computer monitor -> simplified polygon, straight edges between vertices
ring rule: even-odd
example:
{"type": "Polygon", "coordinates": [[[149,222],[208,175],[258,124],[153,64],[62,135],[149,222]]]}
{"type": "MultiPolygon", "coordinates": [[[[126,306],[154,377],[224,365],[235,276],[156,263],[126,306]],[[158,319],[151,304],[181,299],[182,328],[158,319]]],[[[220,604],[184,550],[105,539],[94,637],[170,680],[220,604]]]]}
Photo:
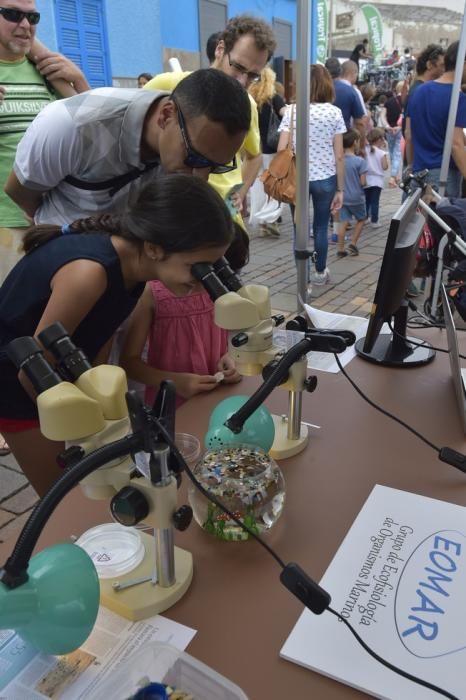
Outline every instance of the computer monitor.
{"type": "Polygon", "coordinates": [[[391,220],[388,236],[366,336],[358,341],[355,346],[357,354],[366,360],[383,365],[399,367],[411,367],[425,364],[433,360],[435,353],[430,344],[421,340],[406,337],[408,314],[408,304],[405,297],[416,263],[416,254],[425,219],[417,209],[422,192],[419,188],[413,192],[400,207],[391,220]],[[394,333],[380,333],[384,322],[392,322],[394,333]],[[411,345],[410,340],[422,346],[411,345]]]}

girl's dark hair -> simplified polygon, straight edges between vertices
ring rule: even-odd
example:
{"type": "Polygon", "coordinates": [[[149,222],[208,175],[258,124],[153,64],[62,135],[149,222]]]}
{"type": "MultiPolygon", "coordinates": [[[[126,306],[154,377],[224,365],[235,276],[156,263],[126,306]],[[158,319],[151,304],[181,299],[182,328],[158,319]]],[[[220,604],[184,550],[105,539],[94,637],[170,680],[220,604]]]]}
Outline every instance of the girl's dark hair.
{"type": "MultiPolygon", "coordinates": [[[[80,219],[65,227],[66,235],[73,233],[98,233],[120,236],[142,249],[144,242],[156,244],[168,255],[172,253],[189,251],[209,247],[227,245],[233,238],[233,224],[230,213],[219,194],[206,182],[199,178],[188,175],[174,174],[161,177],[142,189],[136,201],[121,215],[106,214],[80,219]]],[[[34,249],[64,234],[61,226],[39,225],[31,228],[26,232],[23,243],[25,253],[29,253],[34,249]]]]}
{"type": "Polygon", "coordinates": [[[140,78],[144,78],[148,81],[152,80],[153,76],[153,75],[147,72],[142,72],[144,73],[139,74],[137,78],[138,82],[140,78]]]}
{"type": "Polygon", "coordinates": [[[238,272],[249,263],[249,236],[242,226],[238,222],[233,221],[234,236],[232,241],[224,256],[227,259],[230,266],[235,272],[238,272]]]}

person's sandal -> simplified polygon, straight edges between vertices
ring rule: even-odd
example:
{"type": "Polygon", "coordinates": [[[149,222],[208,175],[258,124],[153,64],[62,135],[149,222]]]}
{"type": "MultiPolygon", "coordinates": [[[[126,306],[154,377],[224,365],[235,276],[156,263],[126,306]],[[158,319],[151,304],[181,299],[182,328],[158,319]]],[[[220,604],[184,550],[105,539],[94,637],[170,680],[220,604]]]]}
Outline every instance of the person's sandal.
{"type": "Polygon", "coordinates": [[[396,178],[394,177],[390,177],[388,182],[389,188],[396,188],[397,186],[396,178]]]}
{"type": "Polygon", "coordinates": [[[350,255],[355,256],[359,255],[359,251],[356,245],[351,243],[348,246],[350,254],[350,255]]]}
{"type": "Polygon", "coordinates": [[[341,258],[340,259],[348,256],[348,252],[344,250],[342,251],[337,251],[336,256],[337,258],[341,258]]]}
{"type": "Polygon", "coordinates": [[[11,451],[3,436],[1,434],[0,437],[0,456],[5,456],[10,455],[11,451]]]}

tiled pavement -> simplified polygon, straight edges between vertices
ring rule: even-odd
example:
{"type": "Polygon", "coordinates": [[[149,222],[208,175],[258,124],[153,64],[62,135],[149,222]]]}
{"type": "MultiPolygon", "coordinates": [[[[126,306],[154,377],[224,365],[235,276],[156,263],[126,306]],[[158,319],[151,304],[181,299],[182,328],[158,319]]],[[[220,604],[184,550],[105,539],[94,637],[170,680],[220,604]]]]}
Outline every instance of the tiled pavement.
{"type": "MultiPolygon", "coordinates": [[[[380,228],[376,230],[363,230],[358,246],[361,255],[337,260],[335,245],[329,245],[328,265],[331,273],[331,284],[313,288],[312,304],[325,310],[358,315],[367,315],[373,297],[390,220],[400,203],[400,191],[385,189],[381,199],[380,228]]],[[[292,228],[289,208],[285,207],[283,222],[280,226],[281,233],[279,238],[261,237],[255,231],[251,231],[251,260],[242,277],[245,282],[256,282],[268,285],[271,291],[273,309],[289,315],[297,311],[295,267],[292,254],[292,228]]],[[[26,521],[37,498],[13,457],[0,457],[0,542],[15,534],[26,521]]]]}

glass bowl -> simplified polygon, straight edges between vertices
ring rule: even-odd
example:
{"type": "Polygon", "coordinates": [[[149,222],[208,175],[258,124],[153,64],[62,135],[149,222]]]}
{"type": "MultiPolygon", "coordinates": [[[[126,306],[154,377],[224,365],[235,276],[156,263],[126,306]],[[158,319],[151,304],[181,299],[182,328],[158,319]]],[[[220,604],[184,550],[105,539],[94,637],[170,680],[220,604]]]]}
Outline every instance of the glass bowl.
{"type": "MultiPolygon", "coordinates": [[[[270,529],[282,514],[285,497],[285,484],[283,476],[276,462],[259,447],[247,445],[231,445],[216,449],[208,450],[193,470],[194,475],[204,488],[213,495],[257,535],[270,529]]],[[[193,484],[189,483],[188,494],[195,520],[200,526],[220,539],[229,541],[248,540],[249,534],[217,506],[206,498],[193,484]]]]}

